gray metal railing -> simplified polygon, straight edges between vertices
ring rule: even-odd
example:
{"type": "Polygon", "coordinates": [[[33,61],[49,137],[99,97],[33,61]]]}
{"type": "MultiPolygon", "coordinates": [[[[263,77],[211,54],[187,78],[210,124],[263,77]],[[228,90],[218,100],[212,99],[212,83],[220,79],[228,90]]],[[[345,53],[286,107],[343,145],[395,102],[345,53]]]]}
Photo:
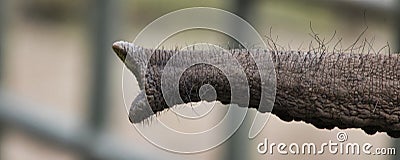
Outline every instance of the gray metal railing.
{"type": "MultiPolygon", "coordinates": [[[[3,61],[4,43],[4,39],[3,41],[4,36],[2,36],[4,33],[4,26],[5,18],[4,1],[2,0],[0,0],[0,88],[2,85],[2,79],[4,64],[3,66],[3,61]]],[[[2,142],[4,126],[2,121],[0,121],[0,145],[2,142]]],[[[1,160],[2,151],[0,147],[0,158],[1,160]]]]}
{"type": "Polygon", "coordinates": [[[11,94],[3,89],[0,93],[0,122],[6,126],[11,126],[46,142],[50,144],[70,150],[84,156],[84,159],[155,159],[166,159],[159,156],[144,151],[137,146],[125,143],[127,140],[119,139],[111,134],[100,132],[93,134],[93,130],[89,127],[75,127],[69,124],[75,121],[73,117],[68,117],[60,113],[54,111],[42,110],[37,110],[36,106],[21,100],[19,96],[11,94]]]}
{"type": "MultiPolygon", "coordinates": [[[[10,126],[58,147],[73,151],[79,155],[84,159],[138,159],[172,159],[165,155],[147,153],[136,145],[131,145],[125,141],[107,133],[103,129],[106,119],[108,102],[107,99],[107,76],[109,67],[107,57],[108,55],[112,55],[110,32],[109,26],[112,25],[111,21],[113,14],[111,0],[93,0],[90,7],[88,19],[90,19],[88,26],[90,28],[93,45],[92,64],[92,83],[91,90],[90,113],[87,126],[77,128],[69,127],[64,122],[74,122],[73,117],[66,117],[65,115],[53,113],[51,111],[35,110],[43,107],[33,107],[31,103],[26,102],[10,92],[0,87],[0,139],[2,130],[10,126]]],[[[4,34],[5,18],[5,6],[6,0],[0,0],[0,81],[3,74],[3,63],[4,43],[5,39],[4,34]]]]}

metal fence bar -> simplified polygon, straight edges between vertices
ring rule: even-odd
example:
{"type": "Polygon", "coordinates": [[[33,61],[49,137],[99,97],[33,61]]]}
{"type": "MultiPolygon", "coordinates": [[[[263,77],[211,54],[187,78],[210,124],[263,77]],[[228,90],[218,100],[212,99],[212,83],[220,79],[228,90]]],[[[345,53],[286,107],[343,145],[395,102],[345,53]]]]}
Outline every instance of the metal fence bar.
{"type": "Polygon", "coordinates": [[[119,139],[116,137],[103,132],[100,136],[95,136],[93,140],[96,143],[87,143],[91,140],[81,134],[89,132],[90,128],[85,127],[83,128],[75,128],[68,124],[75,120],[71,117],[67,117],[61,113],[57,113],[46,110],[38,110],[34,108],[41,108],[31,103],[27,103],[22,101],[19,96],[13,95],[3,90],[0,93],[0,122],[7,126],[11,126],[37,138],[38,138],[58,147],[64,148],[83,155],[87,155],[88,158],[93,159],[119,159],[117,160],[147,159],[158,160],[172,158],[162,154],[156,155],[145,151],[136,145],[127,144],[125,140],[119,139]]]}
{"type": "MultiPolygon", "coordinates": [[[[89,111],[87,127],[89,132],[83,133],[90,141],[86,143],[91,145],[96,144],[96,138],[99,137],[102,132],[104,132],[105,123],[107,119],[107,110],[108,102],[107,95],[108,83],[107,79],[109,64],[106,57],[110,48],[111,43],[108,42],[109,37],[109,33],[110,15],[114,13],[109,11],[113,8],[110,0],[92,0],[90,4],[92,9],[88,10],[89,14],[89,24],[87,24],[89,28],[88,30],[91,31],[91,42],[92,52],[91,64],[92,62],[91,74],[90,91],[89,111]]],[[[82,159],[100,159],[89,154],[82,154],[82,159]]]]}
{"type": "MultiPolygon", "coordinates": [[[[249,154],[249,142],[247,138],[247,130],[246,130],[250,120],[249,116],[246,116],[243,122],[236,132],[228,139],[227,144],[228,144],[227,149],[225,152],[224,159],[229,160],[239,160],[248,159],[250,155],[249,154]]],[[[234,13],[242,18],[247,21],[250,16],[251,7],[254,3],[256,1],[252,0],[235,0],[234,2],[234,6],[233,11],[234,13]]],[[[243,28],[239,28],[234,25],[233,24],[232,29],[233,30],[238,33],[242,33],[243,28]]],[[[239,38],[244,38],[246,35],[239,34],[239,38]]],[[[243,44],[236,43],[238,44],[233,46],[238,47],[243,44]]],[[[233,125],[235,124],[231,124],[229,125],[233,125]]],[[[229,126],[232,127],[234,126],[229,126]]]]}
{"type": "Polygon", "coordinates": [[[93,4],[90,16],[92,20],[89,26],[92,31],[93,42],[92,69],[91,95],[89,122],[90,127],[96,132],[100,131],[103,127],[106,120],[106,109],[108,105],[107,96],[107,79],[109,64],[106,57],[110,50],[111,52],[111,42],[109,42],[109,32],[110,18],[111,18],[110,14],[114,14],[109,11],[113,8],[110,0],[93,0],[92,3],[93,4]]]}
{"type": "MultiPolygon", "coordinates": [[[[5,23],[5,11],[4,7],[5,3],[3,2],[6,0],[0,0],[0,86],[2,85],[3,71],[4,66],[3,62],[4,62],[3,58],[4,46],[3,47],[5,39],[4,35],[5,35],[4,29],[5,23]]],[[[1,144],[3,136],[4,126],[3,128],[3,124],[0,120],[0,144],[1,144]]],[[[2,159],[2,154],[3,152],[0,147],[0,159],[2,159]]]]}
{"type": "MultiPolygon", "coordinates": [[[[109,0],[100,0],[94,2],[93,10],[91,18],[94,20],[90,27],[93,32],[94,49],[93,60],[93,80],[91,109],[89,123],[89,127],[75,128],[67,127],[66,122],[73,122],[74,118],[69,118],[62,114],[56,115],[47,110],[36,110],[32,108],[43,108],[34,106],[30,103],[26,103],[20,100],[18,96],[11,95],[0,87],[0,125],[11,126],[25,133],[45,141],[52,145],[70,150],[84,156],[85,159],[164,159],[169,157],[165,155],[147,153],[137,146],[131,145],[124,140],[118,139],[114,136],[109,135],[101,129],[104,125],[107,104],[106,99],[107,69],[108,67],[106,57],[111,43],[107,42],[108,33],[107,26],[110,25],[107,20],[110,16],[107,11],[109,0]]],[[[5,0],[0,0],[0,41],[4,40],[3,28],[4,24],[4,14],[3,5],[5,0]]],[[[4,43],[0,43],[0,55],[4,51],[2,47],[4,43]]]]}
{"type": "Polygon", "coordinates": [[[5,34],[4,30],[5,26],[5,0],[0,0],[0,86],[3,76],[3,70],[4,64],[3,66],[4,59],[3,61],[4,50],[5,34]]]}
{"type": "Polygon", "coordinates": [[[307,2],[315,4],[319,3],[322,4],[326,4],[333,3],[345,6],[352,8],[365,8],[372,9],[376,12],[373,13],[388,13],[392,14],[396,13],[396,10],[398,10],[393,3],[396,3],[397,0],[393,0],[393,2],[389,1],[369,0],[354,1],[344,0],[304,0],[302,1],[307,2]]]}

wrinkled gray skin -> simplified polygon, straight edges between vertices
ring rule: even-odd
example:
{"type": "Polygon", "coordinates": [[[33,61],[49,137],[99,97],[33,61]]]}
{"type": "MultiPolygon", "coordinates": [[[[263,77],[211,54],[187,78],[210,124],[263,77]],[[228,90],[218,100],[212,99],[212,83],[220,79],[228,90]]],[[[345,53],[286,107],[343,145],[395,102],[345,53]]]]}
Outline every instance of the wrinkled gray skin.
{"type": "MultiPolygon", "coordinates": [[[[385,132],[392,137],[400,137],[400,54],[377,54],[323,53],[288,51],[284,52],[274,51],[259,51],[255,54],[271,54],[276,72],[276,96],[272,113],[285,121],[302,121],[312,124],[318,128],[330,129],[337,127],[341,129],[350,128],[360,128],[370,135],[379,132],[385,132]]],[[[163,67],[171,55],[179,51],[145,49],[128,42],[115,42],[112,47],[118,56],[132,72],[138,81],[141,91],[132,103],[129,113],[130,122],[139,123],[153,114],[168,108],[163,99],[159,81],[163,67]],[[156,56],[152,58],[150,66],[145,66],[153,52],[157,52],[156,56]]],[[[183,82],[190,82],[191,86],[180,85],[183,91],[192,89],[190,87],[202,85],[197,80],[210,79],[209,83],[213,83],[217,91],[220,91],[217,99],[224,104],[231,103],[229,96],[224,96],[229,89],[229,85],[222,75],[212,68],[201,65],[184,75],[183,82]]],[[[251,69],[246,73],[250,86],[250,96],[249,108],[258,108],[260,91],[259,84],[259,76],[251,69]]],[[[254,64],[245,58],[248,53],[244,50],[236,56],[245,68],[254,68],[254,64]]],[[[184,102],[199,101],[196,96],[197,92],[188,95],[182,94],[184,102]]],[[[258,72],[265,72],[263,68],[258,72]]]]}

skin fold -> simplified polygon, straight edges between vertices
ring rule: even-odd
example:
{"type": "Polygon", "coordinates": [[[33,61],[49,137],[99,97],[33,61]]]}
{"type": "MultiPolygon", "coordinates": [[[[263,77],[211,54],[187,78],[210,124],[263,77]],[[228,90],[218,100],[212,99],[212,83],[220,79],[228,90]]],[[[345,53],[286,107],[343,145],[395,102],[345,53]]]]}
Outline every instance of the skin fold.
{"type": "MultiPolygon", "coordinates": [[[[248,83],[250,99],[246,104],[242,99],[231,100],[230,85],[228,80],[224,73],[216,67],[205,64],[198,64],[191,67],[182,74],[179,80],[179,93],[182,101],[173,101],[173,105],[182,103],[195,102],[202,100],[199,96],[199,90],[202,85],[209,84],[213,86],[217,94],[216,99],[204,99],[208,101],[217,100],[224,104],[234,103],[244,107],[254,108],[261,112],[271,112],[284,121],[302,121],[313,124],[316,128],[329,129],[336,127],[341,129],[352,128],[360,128],[370,135],[379,132],[385,132],[392,137],[400,137],[400,54],[325,53],[290,51],[278,51],[254,50],[256,57],[266,55],[271,56],[275,73],[269,77],[273,83],[272,78],[276,78],[276,84],[267,84],[267,86],[276,86],[276,97],[267,97],[274,105],[273,110],[260,110],[261,87],[260,72],[271,72],[269,68],[256,66],[253,59],[249,57],[249,50],[230,50],[232,55],[241,65],[246,76],[244,80],[236,77],[239,81],[248,83]]],[[[138,81],[141,92],[132,103],[129,115],[130,122],[139,123],[156,113],[160,112],[170,107],[165,101],[161,87],[161,73],[170,58],[177,53],[188,54],[199,51],[189,51],[146,49],[127,42],[117,42],[113,44],[113,49],[117,55],[132,72],[138,81]]],[[[191,58],[209,58],[207,57],[197,57],[194,53],[191,58]]],[[[178,69],[183,66],[178,63],[174,67],[178,69]]],[[[237,89],[245,91],[240,85],[237,89]]],[[[186,58],[182,57],[181,62],[185,62],[186,58]]],[[[167,79],[166,84],[173,83],[167,79]]],[[[225,63],[223,59],[217,63],[225,63]]],[[[232,70],[232,75],[237,75],[232,70]]]]}

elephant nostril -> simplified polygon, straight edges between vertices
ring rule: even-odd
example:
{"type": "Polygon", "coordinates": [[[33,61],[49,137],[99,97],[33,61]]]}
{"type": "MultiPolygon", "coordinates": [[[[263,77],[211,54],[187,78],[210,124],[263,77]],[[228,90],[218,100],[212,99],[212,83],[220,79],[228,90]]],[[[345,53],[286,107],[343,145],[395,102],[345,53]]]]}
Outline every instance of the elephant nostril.
{"type": "Polygon", "coordinates": [[[128,116],[129,121],[132,123],[134,122],[132,118],[130,117],[132,116],[128,116]]]}

